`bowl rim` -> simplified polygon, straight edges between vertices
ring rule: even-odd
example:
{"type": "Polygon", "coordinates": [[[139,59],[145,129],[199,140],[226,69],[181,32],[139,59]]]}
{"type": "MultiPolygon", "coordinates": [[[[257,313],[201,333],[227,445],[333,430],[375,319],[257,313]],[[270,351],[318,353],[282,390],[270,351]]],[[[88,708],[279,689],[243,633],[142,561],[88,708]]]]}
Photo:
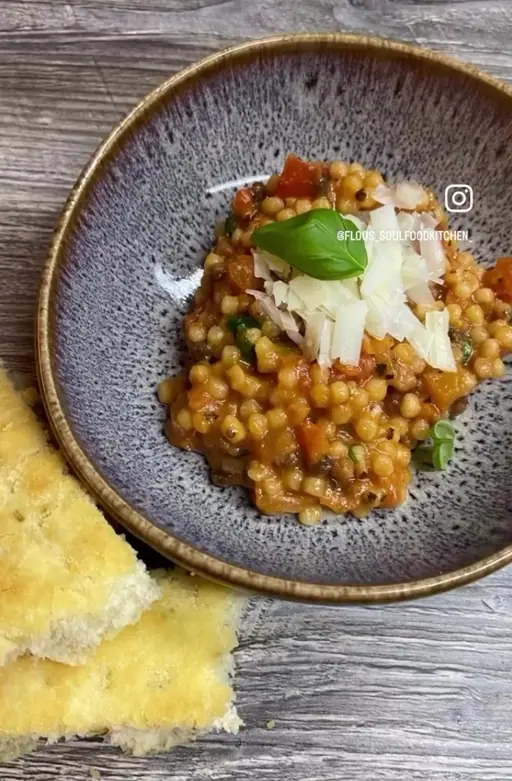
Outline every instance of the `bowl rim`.
{"type": "Polygon", "coordinates": [[[52,328],[52,302],[59,269],[65,258],[66,237],[74,225],[87,194],[124,139],[165,99],[169,99],[184,86],[229,64],[241,62],[263,52],[288,53],[300,50],[316,50],[326,46],[335,50],[370,50],[373,55],[385,53],[429,65],[433,64],[455,75],[472,78],[509,102],[512,97],[512,86],[470,64],[444,54],[399,41],[363,35],[339,33],[301,33],[272,36],[228,47],[182,69],[147,94],[113,129],[92,155],[69,194],[56,226],[42,274],[38,296],[35,327],[36,368],[41,394],[51,427],[66,458],[87,487],[105,509],[128,530],[165,556],[190,571],[234,587],[271,596],[323,604],[381,603],[427,596],[469,583],[512,562],[512,544],[469,565],[423,579],[375,585],[318,583],[266,575],[222,560],[201,551],[158,527],[129,505],[103,477],[82,449],[67,420],[53,367],[52,328]]]}

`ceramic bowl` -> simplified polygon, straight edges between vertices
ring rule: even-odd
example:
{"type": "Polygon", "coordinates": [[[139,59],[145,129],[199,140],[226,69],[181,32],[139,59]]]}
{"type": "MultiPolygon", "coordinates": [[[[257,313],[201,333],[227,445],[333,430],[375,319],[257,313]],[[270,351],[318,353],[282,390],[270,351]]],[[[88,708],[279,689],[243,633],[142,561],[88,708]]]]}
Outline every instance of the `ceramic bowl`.
{"type": "Polygon", "coordinates": [[[482,385],[473,396],[469,411],[460,419],[456,457],[448,472],[416,475],[407,504],[393,511],[379,511],[362,520],[351,517],[330,518],[317,527],[304,527],[290,517],[266,517],[256,512],[243,489],[214,487],[202,456],[172,448],[163,434],[165,411],[154,394],[160,380],[181,369],[183,354],[181,323],[201,276],[200,268],[219,217],[226,215],[234,189],[244,181],[279,170],[289,150],[308,158],[343,158],[383,170],[390,179],[409,176],[434,187],[441,196],[448,184],[473,186],[473,211],[453,215],[452,227],[471,229],[476,257],[489,262],[512,249],[506,208],[512,194],[511,89],[467,65],[400,43],[348,35],[303,35],[253,42],[219,53],[177,74],[145,98],[110,135],[91,160],[71,194],[57,229],[40,290],[37,338],[40,384],[50,420],[69,461],[104,506],[126,527],[165,555],[196,572],[243,588],[293,598],[324,602],[381,601],[424,595],[470,581],[510,561],[512,554],[511,506],[512,378],[482,385]]]}

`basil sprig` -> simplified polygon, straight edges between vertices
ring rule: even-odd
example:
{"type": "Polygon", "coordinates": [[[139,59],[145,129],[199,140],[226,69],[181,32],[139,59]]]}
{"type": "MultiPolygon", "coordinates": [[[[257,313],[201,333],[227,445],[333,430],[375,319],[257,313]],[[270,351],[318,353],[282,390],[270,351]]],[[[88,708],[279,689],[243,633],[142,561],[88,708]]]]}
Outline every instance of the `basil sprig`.
{"type": "Polygon", "coordinates": [[[254,230],[252,234],[252,239],[256,246],[282,259],[303,273],[320,280],[341,280],[361,275],[366,268],[368,260],[364,240],[357,236],[358,229],[356,224],[333,209],[314,209],[289,219],[279,222],[270,223],[254,230]]]}
{"type": "Polygon", "coordinates": [[[456,433],[454,427],[449,421],[441,420],[436,423],[429,432],[430,444],[426,444],[416,448],[414,452],[415,459],[417,463],[431,466],[437,470],[445,470],[449,461],[453,458],[455,450],[455,441],[456,433]]]}

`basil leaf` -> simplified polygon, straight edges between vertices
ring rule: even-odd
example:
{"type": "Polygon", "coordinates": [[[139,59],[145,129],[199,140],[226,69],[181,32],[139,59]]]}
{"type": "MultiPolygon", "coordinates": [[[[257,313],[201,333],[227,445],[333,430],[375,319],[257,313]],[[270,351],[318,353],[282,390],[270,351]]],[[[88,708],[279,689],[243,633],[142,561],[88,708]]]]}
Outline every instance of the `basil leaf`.
{"type": "Polygon", "coordinates": [[[227,327],[232,333],[236,335],[238,329],[241,328],[249,329],[250,328],[259,328],[261,323],[250,315],[240,315],[232,315],[227,318],[226,323],[227,327]]]}
{"type": "Polygon", "coordinates": [[[453,425],[448,420],[439,420],[432,429],[431,435],[435,443],[449,442],[453,443],[456,435],[453,425]]]}
{"type": "Polygon", "coordinates": [[[453,458],[454,452],[454,445],[453,441],[445,441],[435,444],[432,453],[432,463],[435,469],[440,470],[445,470],[449,461],[453,458]]]}
{"type": "Polygon", "coordinates": [[[413,452],[413,457],[414,461],[417,466],[427,466],[432,467],[433,453],[433,447],[426,445],[422,445],[415,448],[413,452]]]}
{"type": "Polygon", "coordinates": [[[415,462],[419,465],[429,465],[438,470],[445,470],[449,461],[453,458],[455,450],[454,446],[456,433],[454,428],[450,422],[445,420],[439,420],[432,428],[430,432],[430,440],[431,444],[425,444],[416,448],[414,452],[414,456],[415,462]]]}
{"type": "Polygon", "coordinates": [[[274,222],[256,229],[252,232],[252,239],[256,246],[279,257],[300,271],[314,278],[324,280],[341,280],[361,275],[367,265],[368,260],[364,240],[357,237],[358,228],[349,218],[345,218],[335,209],[315,209],[281,222],[274,222]]]}

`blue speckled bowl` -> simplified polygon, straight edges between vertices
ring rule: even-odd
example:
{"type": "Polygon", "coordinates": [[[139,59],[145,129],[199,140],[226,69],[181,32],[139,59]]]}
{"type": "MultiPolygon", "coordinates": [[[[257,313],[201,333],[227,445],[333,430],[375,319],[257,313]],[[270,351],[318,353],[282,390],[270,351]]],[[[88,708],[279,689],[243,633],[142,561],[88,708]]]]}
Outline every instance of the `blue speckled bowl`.
{"type": "Polygon", "coordinates": [[[251,505],[245,490],[212,486],[203,457],[172,448],[162,433],[165,414],[154,393],[160,380],[180,368],[182,356],[181,322],[200,276],[199,267],[210,245],[216,219],[225,214],[236,183],[280,169],[288,150],[309,158],[351,158],[395,176],[413,177],[442,191],[451,182],[472,184],[476,200],[473,212],[453,221],[456,227],[472,226],[476,255],[488,261],[512,249],[507,211],[512,183],[512,91],[474,69],[402,44],[350,36],[316,35],[284,38],[248,44],[210,58],[170,79],[141,103],[100,147],[73,191],[59,224],[41,287],[38,324],[39,374],[50,420],[71,463],[105,506],[128,528],[174,560],[200,573],[246,588],[303,599],[338,602],[390,600],[430,593],[472,580],[512,559],[511,490],[510,474],[512,378],[484,385],[474,394],[470,411],[459,420],[457,456],[448,473],[417,476],[407,505],[394,511],[380,511],[363,520],[342,517],[308,528],[289,518],[262,517],[251,505]]]}

